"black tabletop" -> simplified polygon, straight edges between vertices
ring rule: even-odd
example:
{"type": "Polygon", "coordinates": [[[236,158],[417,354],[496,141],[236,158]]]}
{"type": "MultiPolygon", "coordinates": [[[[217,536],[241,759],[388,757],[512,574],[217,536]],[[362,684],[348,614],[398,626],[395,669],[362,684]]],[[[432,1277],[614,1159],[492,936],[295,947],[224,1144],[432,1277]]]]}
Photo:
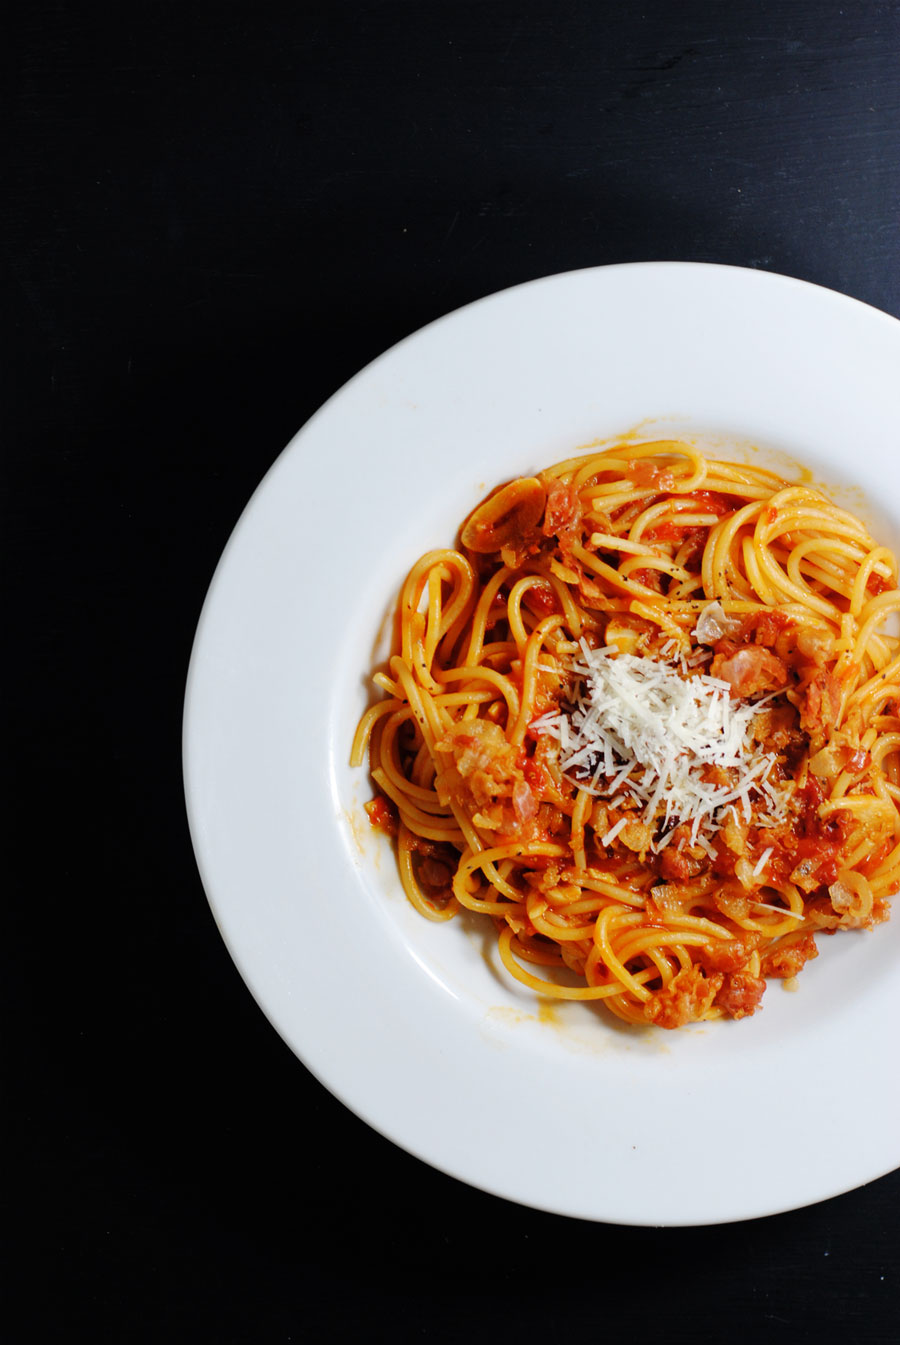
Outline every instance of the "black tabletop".
{"type": "MultiPolygon", "coordinates": [[[[523,1209],[437,1173],[371,1131],[308,1074],[257,1009],[218,936],[193,860],[183,804],[180,749],[182,697],[195,622],[220,552],[253,488],[301,423],[369,359],[431,319],[508,285],[571,268],[655,258],[712,261],[777,271],[841,290],[900,318],[900,4],[827,1],[605,4],[582,0],[337,0],[331,3],[30,3],[8,29],[4,194],[3,419],[11,784],[7,902],[13,1168],[27,1183],[9,1226],[31,1281],[16,1342],[398,1340],[611,1338],[626,1331],[674,1340],[745,1339],[890,1341],[898,1339],[899,1174],[804,1210],[717,1228],[619,1228],[523,1209]]],[[[759,1096],[759,1140],[802,1158],[816,1115],[786,1115],[773,1092],[759,1096]]],[[[880,1118],[862,1113],[846,1144],[863,1147],[880,1118]]]]}

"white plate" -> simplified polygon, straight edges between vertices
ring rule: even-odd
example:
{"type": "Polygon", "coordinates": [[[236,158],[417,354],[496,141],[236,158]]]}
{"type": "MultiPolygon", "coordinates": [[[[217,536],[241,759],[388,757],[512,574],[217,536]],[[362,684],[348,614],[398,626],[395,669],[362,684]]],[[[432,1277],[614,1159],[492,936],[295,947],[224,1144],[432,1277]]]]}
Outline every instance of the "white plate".
{"type": "Polygon", "coordinates": [[[409,565],[428,547],[452,542],[457,524],[488,487],[635,428],[648,439],[673,430],[717,451],[807,465],[895,546],[900,540],[900,493],[895,456],[900,428],[900,323],[853,300],[794,280],[749,270],[690,264],[644,264],[566,273],[502,292],[437,321],[377,359],[325,405],[284,451],[248,504],[216,572],[199,625],[188,681],[185,718],[185,780],[191,830],[202,878],[226,945],[259,1005],[303,1062],[334,1094],[380,1132],[437,1168],[514,1201],[573,1216],[630,1224],[704,1224],[758,1216],[818,1201],[866,1182],[900,1165],[900,1078],[895,1029],[900,1017],[900,917],[873,932],[820,938],[821,956],[803,971],[795,995],[773,982],[756,1017],[675,1031],[625,1029],[602,1011],[574,1003],[546,1009],[498,968],[492,929],[459,920],[438,927],[418,917],[403,899],[389,845],[368,827],[361,807],[371,793],[364,772],[348,769],[348,753],[384,617],[409,565]]]}

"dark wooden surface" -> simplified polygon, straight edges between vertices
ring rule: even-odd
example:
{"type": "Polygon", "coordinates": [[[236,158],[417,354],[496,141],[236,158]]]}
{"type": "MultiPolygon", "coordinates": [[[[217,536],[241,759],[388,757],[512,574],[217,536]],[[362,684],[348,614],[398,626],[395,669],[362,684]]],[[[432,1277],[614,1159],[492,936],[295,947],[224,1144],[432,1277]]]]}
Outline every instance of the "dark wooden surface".
{"type": "MultiPolygon", "coordinates": [[[[428,320],[493,290],[552,271],[624,260],[690,258],[767,268],[832,286],[900,317],[900,4],[890,3],[509,2],[79,4],[33,0],[4,33],[6,125],[2,139],[4,574],[7,584],[7,741],[10,747],[9,874],[5,905],[11,1173],[25,1180],[9,1222],[15,1256],[33,1276],[12,1341],[208,1341],[577,1339],[637,1333],[644,1338],[895,1341],[898,1337],[899,1174],[804,1211],[717,1229],[651,1230],[585,1224],[512,1206],[428,1169],[367,1129],[309,1077],[258,1012],[219,939],[193,863],[181,793],[179,715],[197,613],[220,551],[253,487],[299,425],[363,363],[428,320]]],[[[776,1094],[759,1096],[759,1141],[802,1158],[816,1115],[784,1115],[776,1094]]],[[[847,1145],[862,1145],[878,1118],[863,1114],[847,1145]]]]}

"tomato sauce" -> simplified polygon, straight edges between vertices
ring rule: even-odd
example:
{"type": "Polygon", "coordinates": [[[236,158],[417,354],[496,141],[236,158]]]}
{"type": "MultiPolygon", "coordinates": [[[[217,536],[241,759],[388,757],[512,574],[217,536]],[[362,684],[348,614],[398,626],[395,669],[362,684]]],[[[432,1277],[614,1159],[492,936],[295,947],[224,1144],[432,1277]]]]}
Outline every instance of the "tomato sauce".
{"type": "MultiPolygon", "coordinates": [[[[649,527],[643,534],[643,540],[649,543],[656,541],[673,541],[678,542],[703,537],[707,531],[706,527],[693,524],[680,524],[673,518],[649,527]]],[[[716,492],[699,490],[676,496],[679,501],[686,500],[694,502],[698,513],[713,514],[720,518],[730,511],[731,506],[723,495],[716,492]]],[[[660,503],[665,497],[660,497],[660,503]]]]}
{"type": "Polygon", "coordinates": [[[883,593],[891,590],[894,586],[891,581],[883,578],[878,574],[873,572],[870,576],[867,583],[867,589],[877,596],[883,593]]]}
{"type": "Polygon", "coordinates": [[[372,827],[383,831],[390,836],[396,836],[398,828],[398,820],[397,811],[394,805],[382,795],[379,795],[365,804],[364,807],[372,827]]]}
{"type": "Polygon", "coordinates": [[[544,616],[556,613],[560,610],[555,593],[549,585],[542,585],[529,588],[525,594],[523,600],[524,605],[537,615],[544,616]]]}

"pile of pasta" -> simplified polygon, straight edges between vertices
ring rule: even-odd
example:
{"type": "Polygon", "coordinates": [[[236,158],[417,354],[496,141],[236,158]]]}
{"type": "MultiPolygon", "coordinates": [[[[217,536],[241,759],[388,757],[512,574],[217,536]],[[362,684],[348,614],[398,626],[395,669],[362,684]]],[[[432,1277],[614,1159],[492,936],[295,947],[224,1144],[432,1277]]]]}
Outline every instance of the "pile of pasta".
{"type": "Polygon", "coordinates": [[[816,951],[817,933],[869,928],[888,918],[890,897],[900,884],[900,646],[891,629],[900,607],[897,561],[856,518],[807,484],[792,483],[759,466],[708,459],[688,442],[664,441],[599,448],[497,488],[462,523],[455,548],[430,551],[412,566],[397,603],[393,654],[373,679],[381,694],[357,725],[351,761],[369,763],[376,796],[367,807],[372,822],[395,836],[401,878],[409,900],[425,918],[447,922],[463,909],[495,922],[501,962],[517,981],[548,998],[599,1001],[625,1022],[676,1028],[692,1021],[752,1015],[772,977],[789,984],[816,951]],[[720,716],[702,738],[677,708],[682,702],[720,716]],[[719,735],[735,746],[730,759],[718,749],[719,735]]]}

